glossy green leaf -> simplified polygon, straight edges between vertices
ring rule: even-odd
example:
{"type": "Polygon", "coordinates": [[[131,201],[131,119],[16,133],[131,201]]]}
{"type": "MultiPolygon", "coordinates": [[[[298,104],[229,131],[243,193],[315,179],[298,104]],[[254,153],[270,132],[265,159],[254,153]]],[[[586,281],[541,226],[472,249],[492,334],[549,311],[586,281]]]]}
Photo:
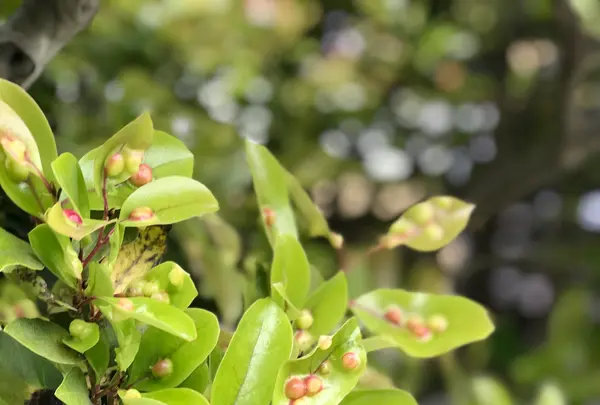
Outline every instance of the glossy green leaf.
{"type": "Polygon", "coordinates": [[[331,346],[325,351],[317,348],[307,355],[299,359],[287,361],[278,374],[273,393],[272,405],[289,405],[290,400],[285,396],[285,386],[288,379],[292,377],[304,378],[310,375],[315,375],[323,380],[323,390],[311,398],[311,404],[318,405],[337,405],[357,384],[366,367],[367,355],[361,344],[361,333],[356,319],[352,318],[345,323],[333,337],[331,346]],[[357,355],[360,362],[355,369],[347,370],[343,367],[342,360],[343,356],[351,351],[357,355]],[[329,362],[329,373],[321,373],[321,366],[325,361],[329,362]]]}
{"type": "Polygon", "coordinates": [[[557,385],[553,383],[547,382],[541,386],[536,400],[534,405],[567,405],[567,401],[564,394],[561,390],[557,385]]]}
{"type": "Polygon", "coordinates": [[[379,289],[363,295],[352,303],[351,308],[355,314],[373,333],[391,338],[401,350],[412,357],[433,357],[450,351],[464,345],[487,338],[493,332],[494,327],[485,308],[466,298],[458,296],[429,294],[425,293],[413,293],[398,289],[379,289]],[[429,333],[422,337],[417,336],[407,327],[409,318],[423,319],[419,321],[425,325],[433,316],[442,316],[447,324],[445,331],[429,333]],[[388,309],[397,307],[401,311],[401,324],[392,323],[385,318],[385,314],[388,309]]]}
{"type": "Polygon", "coordinates": [[[98,342],[100,338],[100,331],[97,323],[92,323],[88,325],[91,329],[91,332],[86,336],[82,339],[77,337],[71,336],[63,339],[63,343],[76,351],[80,353],[84,353],[88,350],[95,346],[98,342]]]}
{"type": "Polygon", "coordinates": [[[209,368],[207,362],[204,362],[198,367],[187,377],[185,381],[180,384],[179,387],[192,389],[200,393],[204,393],[208,386],[211,378],[209,368]]]}
{"type": "Polygon", "coordinates": [[[118,346],[115,350],[115,360],[120,370],[124,371],[132,364],[140,348],[141,337],[141,333],[137,326],[135,319],[126,319],[124,320],[111,322],[118,342],[118,346]]]}
{"type": "Polygon", "coordinates": [[[381,243],[385,248],[393,248],[401,245],[405,245],[417,251],[432,251],[440,249],[451,242],[464,230],[473,211],[475,206],[450,196],[437,196],[412,206],[396,221],[392,224],[387,235],[382,238],[381,243]]]}
{"type": "Polygon", "coordinates": [[[161,264],[155,267],[146,274],[145,280],[158,282],[161,291],[166,291],[169,296],[169,300],[170,304],[178,308],[183,309],[187,308],[198,295],[195,285],[189,274],[182,269],[178,264],[169,261],[161,264]],[[175,285],[172,281],[176,281],[175,285]]]}
{"type": "Polygon", "coordinates": [[[45,175],[49,181],[53,180],[50,164],[57,156],[57,151],[54,136],[49,124],[42,111],[30,95],[21,87],[7,80],[0,79],[0,100],[7,104],[19,117],[26,126],[30,135],[33,139],[27,140],[27,144],[33,159],[36,164],[43,169],[45,175]],[[38,164],[41,160],[41,166],[38,164]]]}
{"type": "Polygon", "coordinates": [[[55,396],[67,405],[93,405],[90,399],[85,376],[79,368],[72,368],[65,376],[62,383],[55,392],[55,396]]]}
{"type": "Polygon", "coordinates": [[[417,405],[417,403],[410,393],[401,390],[393,389],[382,389],[380,390],[358,390],[350,393],[342,400],[341,405],[371,405],[375,404],[380,405],[417,405]]]}
{"type": "Polygon", "coordinates": [[[288,316],[290,320],[294,320],[298,318],[301,314],[301,310],[296,307],[291,301],[287,295],[284,287],[282,283],[276,283],[271,285],[271,293],[272,299],[282,307],[288,316]]]}
{"type": "Polygon", "coordinates": [[[513,405],[514,403],[506,387],[494,378],[481,376],[483,377],[477,377],[472,380],[472,387],[471,387],[473,396],[477,404],[496,405],[513,405]]]}
{"type": "Polygon", "coordinates": [[[87,190],[83,176],[77,160],[75,156],[69,153],[62,153],[56,160],[52,162],[52,169],[57,182],[61,188],[63,193],[73,206],[76,211],[84,218],[88,218],[90,209],[87,190]]]}
{"type": "Polygon", "coordinates": [[[152,168],[154,178],[161,178],[171,176],[175,176],[192,177],[194,165],[194,157],[192,153],[181,140],[167,133],[160,131],[155,131],[152,145],[146,152],[143,162],[152,168]]]}
{"type": "Polygon", "coordinates": [[[271,284],[278,283],[283,284],[287,296],[293,305],[299,308],[303,306],[310,287],[310,266],[305,253],[299,241],[290,235],[285,234],[278,238],[275,245],[273,263],[272,263],[270,279],[271,284]]]}
{"type": "MultiPolygon", "coordinates": [[[[288,234],[297,238],[298,234],[293,211],[290,204],[288,192],[286,173],[284,169],[272,154],[263,146],[248,140],[246,142],[246,157],[252,174],[254,187],[261,210],[269,209],[273,211],[275,215],[274,222],[272,228],[276,235],[288,234]]],[[[268,228],[265,222],[265,217],[261,215],[265,227],[268,228]]],[[[270,243],[274,244],[276,240],[272,239],[270,243]]],[[[270,235],[268,229],[266,234],[270,235]]]]}
{"type": "Polygon", "coordinates": [[[271,299],[262,299],[255,302],[247,311],[242,318],[222,361],[219,367],[212,387],[211,400],[212,405],[266,405],[270,402],[276,376],[280,367],[289,358],[292,347],[292,329],[287,318],[281,309],[271,299]]]}
{"type": "Polygon", "coordinates": [[[5,327],[4,332],[9,335],[28,349],[42,357],[59,364],[75,365],[81,363],[82,359],[78,353],[68,348],[62,343],[63,339],[68,338],[70,334],[65,330],[56,324],[38,318],[34,319],[21,318],[12,322],[5,327]]]}
{"type": "Polygon", "coordinates": [[[117,298],[101,297],[93,301],[105,305],[99,306],[106,317],[110,320],[116,315],[123,318],[132,318],[144,323],[165,331],[186,340],[191,341],[197,338],[194,322],[185,312],[170,305],[150,298],[141,297],[129,298],[117,298]],[[130,302],[133,309],[129,311],[121,308],[119,304],[122,300],[126,300],[130,302]]]}
{"type": "MultiPolygon", "coordinates": [[[[152,121],[148,113],[144,113],[128,124],[119,131],[98,148],[93,151],[92,156],[94,160],[93,173],[94,186],[97,194],[101,196],[104,174],[104,166],[107,158],[112,154],[126,146],[132,149],[139,150],[147,150],[151,145],[153,141],[154,131],[152,121]]],[[[127,179],[131,174],[125,173],[110,180],[110,184],[119,183],[127,179]]]]}
{"type": "Polygon", "coordinates": [[[362,341],[363,346],[367,352],[371,352],[396,347],[395,341],[391,338],[387,336],[374,336],[367,338],[362,341]]]}
{"type": "Polygon", "coordinates": [[[84,291],[87,297],[113,297],[114,291],[109,270],[105,264],[96,262],[91,262],[88,267],[89,271],[86,287],[84,291]]]}
{"type": "Polygon", "coordinates": [[[123,400],[122,398],[123,404],[124,405],[169,405],[162,402],[154,399],[146,398],[124,398],[123,400]]]}
{"type": "Polygon", "coordinates": [[[62,204],[59,202],[49,209],[46,215],[47,224],[51,227],[54,232],[74,239],[79,240],[99,229],[117,220],[113,220],[105,221],[86,218],[82,218],[82,224],[76,224],[67,219],[63,209],[62,204]]]}
{"type": "Polygon", "coordinates": [[[44,268],[44,266],[37,257],[29,244],[1,228],[0,229],[0,272],[10,273],[16,268],[20,266],[35,270],[40,270],[44,268]]]}
{"type": "Polygon", "coordinates": [[[338,272],[334,277],[320,285],[311,295],[306,303],[305,307],[310,311],[314,319],[313,324],[308,331],[314,336],[322,335],[330,333],[343,319],[347,309],[348,301],[348,289],[346,277],[344,273],[338,272]]]}
{"type": "Polygon", "coordinates": [[[199,393],[193,390],[185,388],[173,388],[171,389],[166,389],[143,394],[144,398],[154,399],[162,402],[168,405],[210,405],[207,399],[199,393]]]}
{"type": "Polygon", "coordinates": [[[85,354],[86,359],[94,371],[98,379],[102,377],[106,371],[109,365],[110,357],[110,347],[109,343],[108,338],[105,330],[101,330],[100,333],[99,339],[96,345],[91,348],[85,354]]]}
{"type": "Polygon", "coordinates": [[[57,234],[46,224],[42,224],[33,229],[28,235],[31,246],[34,251],[43,263],[53,274],[70,287],[74,288],[81,277],[82,269],[82,264],[72,246],[70,241],[67,237],[57,234]]]}
{"type": "Polygon", "coordinates": [[[60,385],[62,378],[60,371],[48,360],[34,353],[21,344],[4,332],[0,332],[0,375],[10,374],[24,381],[29,385],[34,387],[54,389],[60,385]]]}
{"type": "Polygon", "coordinates": [[[219,207],[217,201],[210,191],[202,184],[190,178],[179,176],[171,176],[159,179],[147,184],[133,192],[122,205],[120,216],[121,224],[125,226],[141,226],[176,223],[190,218],[216,212],[219,207]],[[149,220],[127,220],[133,209],[147,207],[152,209],[153,215],[149,220]]]}
{"type": "Polygon", "coordinates": [[[187,309],[186,313],[194,320],[194,322],[198,337],[193,341],[184,343],[174,351],[165,356],[151,359],[150,366],[163,358],[168,357],[173,363],[173,373],[166,377],[159,379],[152,378],[140,381],[135,387],[143,391],[154,391],[159,389],[172,388],[176,387],[192,374],[207,358],[216,345],[219,335],[219,325],[216,316],[210,312],[197,308],[187,309]]]}
{"type": "Polygon", "coordinates": [[[184,344],[184,340],[169,333],[153,327],[148,327],[142,335],[141,340],[139,353],[128,371],[128,382],[133,384],[146,375],[149,375],[151,367],[160,360],[168,357],[180,347],[184,344]]]}

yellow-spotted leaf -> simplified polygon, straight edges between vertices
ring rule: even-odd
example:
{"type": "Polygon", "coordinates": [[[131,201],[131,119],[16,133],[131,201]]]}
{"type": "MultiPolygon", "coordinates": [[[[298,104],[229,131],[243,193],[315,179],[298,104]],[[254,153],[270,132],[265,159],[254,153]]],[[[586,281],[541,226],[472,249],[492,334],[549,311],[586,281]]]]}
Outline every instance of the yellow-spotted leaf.
{"type": "Polygon", "coordinates": [[[423,358],[438,356],[464,345],[485,339],[493,332],[494,326],[485,308],[475,302],[461,296],[427,294],[396,289],[380,289],[368,293],[351,302],[351,309],[370,331],[377,335],[389,338],[403,351],[410,356],[423,358]]]}
{"type": "Polygon", "coordinates": [[[464,230],[473,211],[475,206],[450,196],[436,196],[410,207],[401,217],[392,224],[387,234],[383,236],[380,243],[382,247],[390,249],[401,245],[405,245],[417,251],[435,251],[450,243],[464,230]]]}

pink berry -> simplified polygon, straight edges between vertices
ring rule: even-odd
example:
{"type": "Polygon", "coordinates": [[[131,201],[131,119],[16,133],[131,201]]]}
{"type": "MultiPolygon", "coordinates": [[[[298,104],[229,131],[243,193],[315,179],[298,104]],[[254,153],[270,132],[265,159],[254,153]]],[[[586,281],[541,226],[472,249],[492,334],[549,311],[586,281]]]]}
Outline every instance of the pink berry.
{"type": "Polygon", "coordinates": [[[305,396],[307,392],[307,387],[305,381],[297,377],[292,377],[286,382],[285,387],[285,394],[287,398],[294,400],[305,396]]]}
{"type": "Polygon", "coordinates": [[[384,315],[387,320],[392,323],[398,325],[400,325],[403,319],[403,315],[401,309],[397,307],[393,306],[394,307],[391,307],[386,311],[384,315]]]}
{"type": "Polygon", "coordinates": [[[152,181],[152,169],[149,165],[145,164],[140,164],[137,172],[130,177],[131,183],[137,187],[140,187],[152,181]]]}
{"type": "Polygon", "coordinates": [[[74,210],[70,209],[66,209],[62,211],[64,212],[63,213],[67,219],[69,221],[77,225],[82,225],[83,222],[81,216],[74,210]]]}
{"type": "Polygon", "coordinates": [[[345,353],[342,357],[342,363],[343,367],[347,370],[353,370],[359,367],[361,363],[361,360],[357,353],[353,352],[347,352],[349,353],[345,353]]]}
{"type": "Polygon", "coordinates": [[[308,396],[313,396],[317,394],[322,391],[323,387],[323,380],[319,377],[315,375],[311,375],[307,377],[306,377],[304,381],[306,386],[308,396]]]}

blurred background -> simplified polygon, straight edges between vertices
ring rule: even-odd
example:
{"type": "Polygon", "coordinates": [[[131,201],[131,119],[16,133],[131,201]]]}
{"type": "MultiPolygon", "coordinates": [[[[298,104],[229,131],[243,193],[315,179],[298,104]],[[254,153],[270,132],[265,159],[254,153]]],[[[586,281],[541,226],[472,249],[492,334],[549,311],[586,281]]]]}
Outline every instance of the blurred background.
{"type": "MultiPolygon", "coordinates": [[[[267,262],[269,252],[260,228],[249,172],[242,150],[244,137],[267,145],[284,165],[297,176],[330,220],[332,228],[346,237],[346,261],[356,268],[349,274],[353,297],[372,288],[397,286],[412,290],[463,294],[489,307],[498,328],[491,339],[436,360],[412,360],[393,350],[371,357],[372,371],[364,385],[381,386],[392,384],[411,391],[422,405],[487,405],[538,404],[540,388],[551,382],[571,404],[600,405],[600,159],[600,24],[599,0],[106,0],[92,24],[56,57],[30,91],[49,118],[60,150],[82,156],[144,110],[150,110],[156,127],[180,137],[196,155],[195,176],[216,193],[225,221],[190,222],[173,229],[168,254],[193,273],[204,296],[197,304],[218,310],[224,324],[234,325],[241,309],[242,274],[267,262]],[[401,249],[380,253],[365,263],[359,259],[405,208],[434,194],[451,194],[478,204],[470,226],[458,240],[433,255],[401,249]],[[460,391],[465,381],[473,382],[473,390],[460,391]]],[[[337,259],[326,241],[305,239],[311,263],[326,276],[337,270],[337,259]]],[[[24,237],[30,223],[3,196],[0,225],[24,237]]],[[[2,1],[1,14],[8,17],[19,1],[2,1]]]]}

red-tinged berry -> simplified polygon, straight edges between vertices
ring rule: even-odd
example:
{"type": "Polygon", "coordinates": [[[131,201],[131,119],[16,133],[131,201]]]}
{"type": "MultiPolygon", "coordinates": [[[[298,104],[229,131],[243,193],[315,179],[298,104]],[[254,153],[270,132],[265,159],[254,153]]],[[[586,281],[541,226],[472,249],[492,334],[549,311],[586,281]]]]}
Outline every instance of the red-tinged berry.
{"type": "Polygon", "coordinates": [[[421,316],[416,315],[412,315],[407,321],[406,326],[409,331],[416,336],[423,339],[427,338],[430,334],[430,330],[425,324],[421,316]]]}
{"type": "Polygon", "coordinates": [[[133,209],[130,214],[128,218],[129,220],[138,221],[143,221],[151,219],[154,215],[154,213],[152,209],[148,207],[138,207],[134,209],[133,209]]]}
{"type": "Polygon", "coordinates": [[[142,162],[144,157],[144,151],[140,150],[134,150],[126,148],[123,151],[125,162],[125,170],[129,173],[137,173],[142,162]]]}
{"type": "Polygon", "coordinates": [[[447,318],[442,315],[433,315],[428,319],[427,324],[427,325],[433,332],[438,333],[444,332],[448,327],[448,322],[447,318]]]}
{"type": "Polygon", "coordinates": [[[296,319],[295,323],[298,328],[303,329],[309,329],[312,325],[314,321],[314,319],[310,311],[305,309],[303,309],[300,314],[300,316],[296,319]]]}
{"type": "Polygon", "coordinates": [[[83,223],[81,216],[74,210],[70,209],[66,209],[62,211],[67,220],[74,224],[78,226],[83,224],[81,223],[83,223]]]}
{"type": "Polygon", "coordinates": [[[10,179],[17,183],[23,182],[28,179],[30,171],[25,163],[20,163],[16,161],[11,158],[7,158],[5,161],[5,166],[10,179]]]}
{"type": "Polygon", "coordinates": [[[307,387],[305,381],[302,379],[297,377],[293,377],[288,379],[285,385],[285,393],[286,397],[293,400],[301,398],[305,396],[307,392],[307,387]]]}
{"type": "Polygon", "coordinates": [[[263,209],[263,216],[265,224],[268,228],[272,227],[274,225],[276,218],[276,213],[270,208],[267,207],[263,209]]]}
{"type": "Polygon", "coordinates": [[[332,345],[332,340],[333,340],[331,336],[323,335],[319,337],[318,341],[318,345],[321,350],[328,350],[332,345]]]}
{"type": "Polygon", "coordinates": [[[132,301],[126,298],[120,298],[118,302],[118,307],[125,311],[133,311],[134,309],[134,305],[132,301]]]}
{"type": "Polygon", "coordinates": [[[152,169],[149,165],[145,164],[140,164],[137,172],[130,177],[130,182],[137,187],[140,187],[152,181],[153,176],[152,169]]]}
{"type": "Polygon", "coordinates": [[[323,380],[319,377],[315,375],[311,375],[307,377],[304,379],[306,387],[308,397],[309,396],[313,396],[317,394],[322,391],[324,384],[323,385],[323,380]]]}
{"type": "Polygon", "coordinates": [[[400,325],[402,323],[403,319],[403,315],[402,311],[399,307],[395,306],[391,306],[393,307],[388,308],[384,315],[387,320],[392,323],[396,325],[400,325]]]}
{"type": "Polygon", "coordinates": [[[26,162],[26,155],[27,147],[24,142],[17,138],[9,135],[3,134],[0,138],[0,145],[3,147],[4,151],[16,161],[19,162],[26,162]]]}
{"type": "Polygon", "coordinates": [[[121,174],[125,167],[125,162],[124,158],[122,154],[117,152],[109,157],[106,161],[105,164],[106,175],[110,177],[115,177],[121,174]]]}
{"type": "Polygon", "coordinates": [[[310,347],[313,342],[313,338],[311,334],[310,333],[303,330],[300,330],[296,332],[295,337],[295,342],[298,348],[302,351],[304,351],[310,348],[310,347]]]}
{"type": "Polygon", "coordinates": [[[356,352],[346,352],[342,357],[342,363],[343,367],[347,370],[353,370],[359,367],[361,363],[361,360],[359,356],[356,352]]]}
{"type": "Polygon", "coordinates": [[[169,359],[163,359],[154,364],[151,370],[154,377],[159,378],[163,378],[168,376],[172,374],[173,370],[173,362],[169,359]]]}
{"type": "Polygon", "coordinates": [[[331,372],[332,366],[330,361],[328,360],[327,360],[322,363],[321,364],[318,369],[318,372],[323,375],[327,375],[331,372]]]}

